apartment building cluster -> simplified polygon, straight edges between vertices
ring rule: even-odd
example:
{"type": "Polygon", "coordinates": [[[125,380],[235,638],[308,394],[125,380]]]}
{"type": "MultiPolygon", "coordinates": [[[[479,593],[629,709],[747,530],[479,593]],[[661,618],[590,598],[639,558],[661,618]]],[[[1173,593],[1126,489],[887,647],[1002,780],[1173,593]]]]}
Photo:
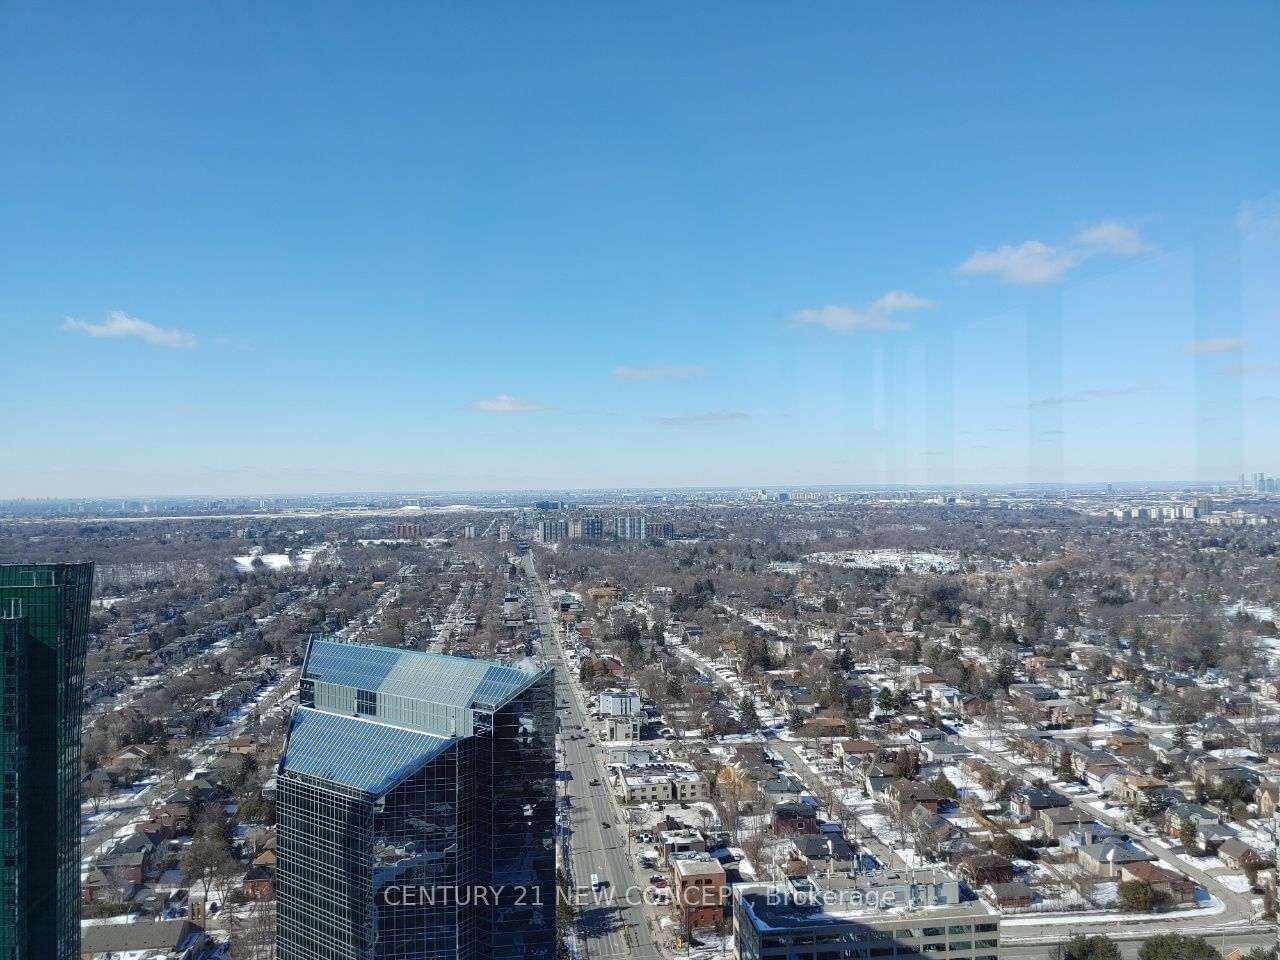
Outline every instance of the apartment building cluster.
{"type": "Polygon", "coordinates": [[[608,525],[604,518],[597,516],[573,518],[551,518],[538,521],[534,528],[534,539],[538,542],[549,544],[569,540],[598,540],[609,536],[618,541],[642,541],[653,538],[660,539],[671,539],[675,536],[674,524],[669,521],[651,521],[643,515],[619,515],[608,525]]]}
{"type": "Polygon", "coordinates": [[[1200,498],[1194,504],[1184,503],[1121,506],[1108,509],[1105,516],[1118,521],[1152,521],[1159,522],[1192,520],[1217,526],[1269,526],[1272,522],[1270,517],[1238,508],[1233,510],[1223,509],[1208,498],[1200,498]]]}
{"type": "Polygon", "coordinates": [[[1255,493],[1275,493],[1280,491],[1280,487],[1276,477],[1267,475],[1263,472],[1257,472],[1251,475],[1247,484],[1245,472],[1239,475],[1239,491],[1251,490],[1255,493]]]}

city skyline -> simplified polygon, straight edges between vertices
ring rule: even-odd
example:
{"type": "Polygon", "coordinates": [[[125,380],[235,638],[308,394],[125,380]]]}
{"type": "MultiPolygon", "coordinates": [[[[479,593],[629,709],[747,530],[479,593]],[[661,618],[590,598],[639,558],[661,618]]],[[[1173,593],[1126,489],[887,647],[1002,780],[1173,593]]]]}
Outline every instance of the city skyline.
{"type": "Polygon", "coordinates": [[[0,376],[0,418],[39,427],[26,456],[0,469],[0,497],[210,495],[276,491],[445,490],[1230,481],[1280,443],[1280,179],[1280,136],[1264,119],[1280,68],[1268,53],[1280,12],[1261,3],[1157,18],[1135,10],[1001,10],[980,20],[959,9],[877,10],[818,6],[806,23],[769,8],[711,5],[678,14],[571,9],[553,18],[510,4],[483,11],[218,11],[160,8],[138,23],[93,11],[71,23],[36,5],[8,8],[0,116],[24,148],[0,159],[10,190],[0,200],[0,324],[23,359],[0,376]]]}

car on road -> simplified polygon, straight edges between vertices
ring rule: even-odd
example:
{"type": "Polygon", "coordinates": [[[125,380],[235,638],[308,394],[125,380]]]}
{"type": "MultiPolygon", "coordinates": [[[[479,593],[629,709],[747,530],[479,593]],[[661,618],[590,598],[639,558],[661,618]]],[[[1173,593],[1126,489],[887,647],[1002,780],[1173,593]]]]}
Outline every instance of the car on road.
{"type": "Polygon", "coordinates": [[[590,786],[597,786],[601,784],[598,778],[592,778],[588,781],[590,786]]]}
{"type": "Polygon", "coordinates": [[[598,875],[594,874],[590,874],[590,885],[592,890],[595,891],[601,889],[602,885],[598,875]]]}
{"type": "Polygon", "coordinates": [[[601,822],[602,828],[612,828],[612,824],[607,821],[603,820],[601,822]]]}

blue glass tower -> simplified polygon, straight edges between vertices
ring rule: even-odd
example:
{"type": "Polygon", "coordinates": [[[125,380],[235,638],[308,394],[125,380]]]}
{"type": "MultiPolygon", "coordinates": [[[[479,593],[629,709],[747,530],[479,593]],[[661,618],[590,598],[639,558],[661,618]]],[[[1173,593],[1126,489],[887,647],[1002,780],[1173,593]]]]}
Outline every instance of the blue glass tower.
{"type": "Polygon", "coordinates": [[[554,679],[549,670],[318,639],[311,644],[300,678],[300,700],[278,769],[277,956],[282,960],[446,960],[551,959],[555,954],[554,799],[554,679]]]}

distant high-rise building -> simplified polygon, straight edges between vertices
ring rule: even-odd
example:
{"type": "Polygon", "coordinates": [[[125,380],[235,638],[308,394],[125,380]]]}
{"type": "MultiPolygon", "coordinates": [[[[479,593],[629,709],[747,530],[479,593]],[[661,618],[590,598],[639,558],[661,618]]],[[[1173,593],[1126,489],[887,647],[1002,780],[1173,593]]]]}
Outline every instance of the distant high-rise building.
{"type": "Polygon", "coordinates": [[[668,521],[663,521],[652,526],[651,534],[660,539],[667,540],[673,539],[675,535],[673,522],[668,521]]]}
{"type": "Polygon", "coordinates": [[[503,523],[505,524],[500,524],[498,536],[499,541],[504,543],[510,541],[510,525],[503,523]]]}
{"type": "Polygon", "coordinates": [[[646,538],[647,529],[646,518],[642,516],[620,516],[615,518],[615,537],[619,540],[641,540],[646,538]]]}
{"type": "Polygon", "coordinates": [[[827,495],[821,492],[809,491],[802,491],[798,492],[793,492],[789,495],[789,499],[794,502],[816,502],[826,499],[827,495]]]}
{"type": "Polygon", "coordinates": [[[464,539],[476,539],[477,533],[477,527],[475,523],[467,523],[464,528],[464,539]]]}
{"type": "Polygon", "coordinates": [[[277,959],[286,960],[408,960],[417,958],[548,960],[555,955],[554,770],[555,693],[553,673],[535,666],[506,666],[480,660],[322,640],[310,644],[300,677],[299,700],[277,771],[277,959]]]}
{"type": "Polygon", "coordinates": [[[536,532],[537,539],[544,543],[556,543],[569,537],[569,522],[565,520],[544,520],[537,525],[536,532]]]}
{"type": "Polygon", "coordinates": [[[421,539],[427,535],[427,530],[424,524],[409,522],[402,522],[394,524],[394,535],[395,539],[421,539]]]}
{"type": "Polygon", "coordinates": [[[573,539],[602,538],[604,531],[604,523],[601,517],[588,517],[586,518],[574,518],[568,522],[568,538],[573,539]]]}
{"type": "Polygon", "coordinates": [[[80,751],[85,662],[93,572],[93,563],[0,566],[0,960],[78,960],[80,945],[80,751]]]}

